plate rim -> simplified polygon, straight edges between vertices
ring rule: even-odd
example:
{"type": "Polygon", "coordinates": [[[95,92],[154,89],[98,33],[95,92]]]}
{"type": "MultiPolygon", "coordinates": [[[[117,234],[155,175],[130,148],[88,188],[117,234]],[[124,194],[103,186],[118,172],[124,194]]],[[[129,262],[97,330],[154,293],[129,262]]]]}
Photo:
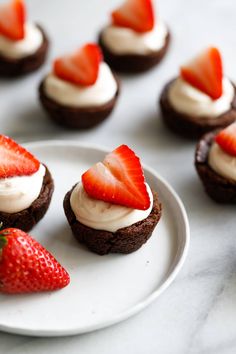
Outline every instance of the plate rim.
{"type": "MultiPolygon", "coordinates": [[[[116,315],[113,315],[111,319],[102,321],[100,324],[96,324],[85,326],[83,329],[79,328],[71,328],[55,330],[30,329],[28,328],[9,326],[0,324],[0,331],[14,334],[41,337],[50,337],[67,336],[87,333],[113,325],[127,319],[136,314],[148,306],[158,298],[170,285],[175,279],[177,275],[180,271],[186,259],[188,253],[190,241],[190,225],[185,207],[181,199],[177,193],[167,180],[160,175],[154,168],[142,163],[143,168],[163,184],[169,191],[172,196],[175,200],[179,208],[183,223],[185,232],[184,243],[181,248],[178,261],[168,275],[165,281],[160,286],[144,299],[140,301],[136,304],[116,315]]],[[[63,147],[68,146],[72,146],[87,149],[94,149],[106,153],[110,151],[110,148],[103,145],[91,143],[86,143],[73,140],[67,140],[54,139],[50,140],[42,140],[22,143],[23,146],[30,149],[40,147],[61,146],[63,147]]]]}

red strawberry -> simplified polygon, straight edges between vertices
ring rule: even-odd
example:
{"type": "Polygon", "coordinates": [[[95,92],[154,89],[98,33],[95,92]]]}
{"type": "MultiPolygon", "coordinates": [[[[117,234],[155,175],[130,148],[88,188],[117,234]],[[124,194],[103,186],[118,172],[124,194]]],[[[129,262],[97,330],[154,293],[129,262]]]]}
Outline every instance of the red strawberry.
{"type": "Polygon", "coordinates": [[[231,155],[236,156],[236,122],[230,125],[226,128],[218,133],[215,138],[215,140],[225,152],[231,155]]]}
{"type": "Polygon", "coordinates": [[[191,85],[208,95],[214,100],[219,98],[222,94],[222,81],[223,75],[222,60],[221,55],[218,49],[213,47],[210,47],[204,51],[194,59],[185,65],[181,67],[180,71],[181,77],[191,85]]]}
{"type": "Polygon", "coordinates": [[[100,48],[95,44],[87,44],[81,48],[71,55],[66,56],[59,58],[54,61],[54,71],[55,75],[64,80],[71,82],[75,84],[87,86],[92,85],[96,82],[98,75],[99,69],[99,65],[102,60],[102,54],[100,48]]]}
{"type": "Polygon", "coordinates": [[[16,293],[25,293],[46,291],[50,291],[60,289],[68,285],[70,281],[69,275],[66,271],[48,251],[28,234],[18,229],[13,228],[10,228],[0,231],[0,293],[7,293],[11,294],[16,293]]]}
{"type": "Polygon", "coordinates": [[[6,4],[4,4],[0,5],[0,34],[12,40],[19,40],[23,39],[25,34],[24,29],[25,17],[26,12],[25,5],[23,0],[12,0],[12,1],[6,4]]]}
{"type": "Polygon", "coordinates": [[[124,4],[116,10],[112,12],[112,16],[113,24],[117,26],[130,28],[137,32],[146,32],[152,30],[154,26],[154,13],[152,4],[152,0],[126,0],[124,4]]]}
{"type": "Polygon", "coordinates": [[[131,208],[145,210],[149,208],[150,204],[150,199],[146,187],[143,173],[139,158],[135,154],[127,145],[122,145],[116,149],[105,157],[103,163],[99,162],[82,175],[82,182],[85,190],[90,197],[114,204],[123,205],[131,208]]]}
{"type": "Polygon", "coordinates": [[[24,148],[16,143],[15,141],[8,137],[0,134],[0,178],[5,178],[17,176],[23,176],[30,175],[34,173],[38,170],[40,166],[40,162],[29,152],[24,148]]]}

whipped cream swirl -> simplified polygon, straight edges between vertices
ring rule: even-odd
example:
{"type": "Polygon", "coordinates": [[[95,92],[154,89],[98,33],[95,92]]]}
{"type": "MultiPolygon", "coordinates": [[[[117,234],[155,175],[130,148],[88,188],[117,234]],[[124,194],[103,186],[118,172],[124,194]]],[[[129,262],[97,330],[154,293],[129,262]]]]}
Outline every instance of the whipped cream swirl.
{"type": "Polygon", "coordinates": [[[20,176],[0,179],[0,211],[8,213],[16,213],[23,210],[28,208],[38,197],[40,193],[43,182],[43,180],[46,170],[44,166],[40,163],[40,168],[34,174],[27,176],[20,176]]]}
{"type": "Polygon", "coordinates": [[[210,166],[215,172],[224,177],[232,180],[236,182],[236,157],[228,154],[222,150],[220,146],[216,143],[214,142],[211,147],[209,153],[208,158],[208,162],[210,166]]]}
{"type": "Polygon", "coordinates": [[[116,232],[117,230],[131,225],[148,217],[151,212],[153,205],[153,196],[149,186],[146,184],[148,193],[150,198],[150,205],[149,209],[145,210],[140,210],[129,208],[127,207],[109,203],[103,201],[90,198],[83,187],[81,182],[76,185],[71,194],[70,201],[71,207],[75,215],[77,220],[81,223],[91,228],[98,230],[103,230],[112,232],[116,232]]]}
{"type": "Polygon", "coordinates": [[[222,96],[218,99],[214,100],[210,97],[201,91],[192,86],[186,82],[179,76],[171,85],[168,92],[168,98],[171,104],[177,112],[196,117],[199,117],[199,119],[210,118],[216,118],[230,109],[235,93],[234,87],[230,81],[226,78],[223,79],[223,91],[222,96]]]}
{"type": "Polygon", "coordinates": [[[153,29],[145,33],[139,33],[133,30],[128,28],[111,25],[105,28],[102,33],[102,40],[106,47],[115,54],[121,55],[124,54],[142,54],[140,55],[150,54],[151,52],[158,51],[164,47],[166,39],[168,32],[166,25],[161,21],[157,21],[157,23],[153,29]]]}
{"type": "Polygon", "coordinates": [[[20,59],[35,53],[39,49],[42,44],[43,40],[43,36],[41,30],[35,25],[31,23],[25,23],[25,36],[22,40],[18,40],[14,41],[4,36],[0,35],[0,54],[6,58],[15,59],[20,59]]]}
{"type": "Polygon", "coordinates": [[[47,96],[56,101],[57,103],[68,106],[81,107],[94,107],[99,106],[105,104],[115,97],[118,88],[117,83],[108,65],[104,62],[101,62],[99,69],[98,77],[94,85],[88,86],[84,86],[76,85],[67,81],[61,79],[52,73],[47,76],[44,83],[44,88],[47,96]]]}

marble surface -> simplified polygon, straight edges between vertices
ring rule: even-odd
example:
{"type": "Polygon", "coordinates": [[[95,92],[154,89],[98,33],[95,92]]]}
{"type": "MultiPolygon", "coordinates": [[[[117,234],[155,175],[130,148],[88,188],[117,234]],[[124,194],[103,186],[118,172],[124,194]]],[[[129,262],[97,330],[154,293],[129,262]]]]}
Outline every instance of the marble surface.
{"type": "Polygon", "coordinates": [[[193,166],[194,143],[183,140],[169,133],[161,123],[157,109],[157,98],[164,83],[177,73],[178,66],[205,45],[214,44],[220,47],[224,56],[226,73],[231,79],[236,79],[236,68],[235,61],[236,53],[235,20],[236,4],[235,0],[159,0],[158,4],[161,15],[167,22],[173,34],[172,44],[167,57],[159,67],[146,74],[135,77],[122,77],[122,92],[115,112],[104,124],[88,132],[68,132],[50,123],[38,104],[36,88],[44,74],[48,73],[51,58],[73,48],[83,42],[94,40],[98,31],[105,22],[110,9],[120,2],[119,0],[100,0],[78,1],[54,0],[48,1],[32,0],[28,2],[30,17],[45,25],[52,40],[51,52],[46,65],[36,73],[21,79],[9,81],[0,80],[0,112],[1,132],[8,134],[22,142],[44,139],[67,139],[106,145],[112,148],[125,142],[135,149],[145,163],[153,167],[172,184],[184,202],[189,216],[191,231],[191,243],[188,258],[180,274],[168,290],[154,303],[138,315],[124,322],[106,329],[84,335],[58,338],[33,338],[0,333],[0,353],[10,354],[65,353],[75,354],[79,352],[85,354],[99,353],[162,354],[232,354],[236,352],[236,248],[235,207],[229,206],[223,207],[212,202],[204,193],[193,166]]]}

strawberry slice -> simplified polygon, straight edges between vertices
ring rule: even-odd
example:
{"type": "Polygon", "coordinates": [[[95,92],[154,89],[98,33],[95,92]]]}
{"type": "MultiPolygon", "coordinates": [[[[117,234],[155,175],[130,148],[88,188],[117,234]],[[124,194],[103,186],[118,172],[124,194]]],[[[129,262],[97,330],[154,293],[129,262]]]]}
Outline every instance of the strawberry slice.
{"type": "Polygon", "coordinates": [[[105,157],[103,163],[99,162],[82,175],[82,182],[85,190],[90,197],[100,200],[136,209],[145,210],[149,208],[150,204],[150,199],[146,187],[143,173],[139,158],[135,154],[127,145],[122,145],[116,149],[105,157]]]}
{"type": "Polygon", "coordinates": [[[137,32],[143,33],[152,30],[154,26],[154,13],[152,4],[152,0],[127,0],[123,5],[116,10],[112,12],[112,21],[114,25],[121,27],[125,27],[130,28],[137,32]]]}
{"type": "Polygon", "coordinates": [[[223,90],[222,83],[223,75],[222,60],[221,55],[218,49],[213,47],[210,47],[203,51],[202,53],[185,65],[181,67],[180,72],[181,77],[191,85],[203,92],[209,96],[214,100],[219,98],[222,94],[223,90]]]}
{"type": "Polygon", "coordinates": [[[0,293],[15,294],[36,292],[57,290],[62,288],[69,284],[70,280],[69,274],[66,271],[48,251],[28,234],[18,229],[13,228],[9,228],[4,230],[0,231],[0,293]]]}
{"type": "Polygon", "coordinates": [[[34,173],[38,170],[40,166],[40,162],[29,152],[24,148],[16,143],[15,141],[8,137],[0,134],[0,178],[5,178],[19,176],[23,176],[30,175],[34,173]]]}
{"type": "Polygon", "coordinates": [[[82,85],[86,86],[93,85],[96,81],[98,77],[99,65],[102,60],[102,54],[100,49],[98,45],[94,44],[86,44],[81,48],[71,55],[69,55],[59,58],[54,61],[54,68],[53,68],[55,75],[62,79],[70,82],[77,85],[82,85]]]}
{"type": "Polygon", "coordinates": [[[12,0],[12,1],[6,4],[4,4],[0,5],[0,34],[12,40],[19,40],[23,39],[25,35],[24,26],[25,21],[26,13],[25,5],[23,0],[12,0]]]}
{"type": "Polygon", "coordinates": [[[234,123],[233,123],[223,130],[218,133],[215,138],[215,140],[225,152],[233,156],[236,156],[236,122],[234,123]]]}

